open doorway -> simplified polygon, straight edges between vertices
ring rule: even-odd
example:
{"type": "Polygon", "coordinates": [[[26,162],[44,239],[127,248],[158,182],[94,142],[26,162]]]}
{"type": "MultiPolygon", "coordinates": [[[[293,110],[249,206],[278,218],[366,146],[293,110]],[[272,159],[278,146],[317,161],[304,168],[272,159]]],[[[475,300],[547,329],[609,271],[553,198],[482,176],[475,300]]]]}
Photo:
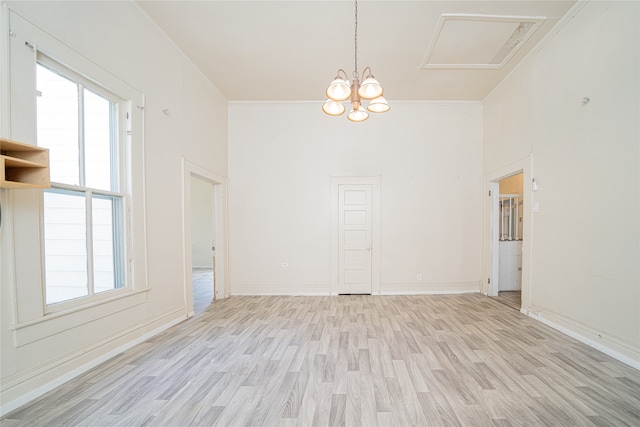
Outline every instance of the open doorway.
{"type": "Polygon", "coordinates": [[[523,195],[524,186],[523,184],[524,176],[522,172],[497,181],[495,187],[498,192],[496,208],[494,212],[497,235],[494,242],[497,246],[497,251],[493,252],[497,255],[497,270],[493,276],[495,281],[494,285],[498,292],[490,295],[497,300],[515,309],[520,310],[522,305],[522,256],[524,228],[523,223],[524,212],[523,195]]]}
{"type": "Polygon", "coordinates": [[[227,185],[226,178],[183,158],[183,177],[182,181],[183,195],[182,213],[183,239],[184,298],[187,318],[193,316],[197,310],[206,310],[214,300],[226,298],[229,294],[228,280],[226,274],[228,267],[228,258],[226,204],[226,193],[227,185]]]}
{"type": "Polygon", "coordinates": [[[194,313],[202,312],[208,307],[214,298],[215,280],[215,242],[216,218],[215,193],[213,184],[192,175],[191,180],[191,221],[192,289],[194,313]]]}

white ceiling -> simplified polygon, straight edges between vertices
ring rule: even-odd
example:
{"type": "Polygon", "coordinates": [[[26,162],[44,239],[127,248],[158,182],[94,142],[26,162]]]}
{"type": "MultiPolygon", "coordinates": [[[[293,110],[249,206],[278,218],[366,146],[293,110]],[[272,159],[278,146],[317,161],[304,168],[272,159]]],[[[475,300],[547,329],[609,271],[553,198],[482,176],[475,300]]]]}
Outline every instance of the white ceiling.
{"type": "MultiPolygon", "coordinates": [[[[358,68],[370,66],[385,89],[385,97],[390,100],[482,100],[543,37],[574,4],[576,0],[493,1],[489,0],[457,1],[390,1],[358,0],[358,68]],[[499,36],[508,37],[512,31],[502,31],[506,24],[498,22],[483,35],[478,29],[478,21],[470,21],[469,28],[456,22],[456,33],[435,39],[442,24],[441,14],[465,14],[546,18],[504,66],[498,69],[442,68],[423,68],[429,47],[440,53],[451,51],[457,62],[464,62],[465,55],[469,55],[469,62],[476,62],[477,51],[487,55],[505,44],[499,36]]],[[[324,91],[338,69],[343,68],[351,77],[354,67],[354,1],[158,1],[138,0],[138,4],[175,42],[229,100],[324,100],[324,91]]]]}

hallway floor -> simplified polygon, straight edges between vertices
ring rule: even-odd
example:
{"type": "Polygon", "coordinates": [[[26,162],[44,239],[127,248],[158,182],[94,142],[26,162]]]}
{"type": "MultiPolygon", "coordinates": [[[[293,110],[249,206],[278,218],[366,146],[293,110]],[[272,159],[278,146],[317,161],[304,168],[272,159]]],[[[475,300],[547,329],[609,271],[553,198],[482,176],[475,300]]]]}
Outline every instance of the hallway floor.
{"type": "Polygon", "coordinates": [[[193,269],[192,276],[193,295],[194,303],[194,312],[197,314],[205,311],[210,306],[213,301],[213,269],[193,269]]]}
{"type": "Polygon", "coordinates": [[[521,308],[521,291],[500,291],[497,296],[492,298],[499,302],[519,311],[521,308]]]}

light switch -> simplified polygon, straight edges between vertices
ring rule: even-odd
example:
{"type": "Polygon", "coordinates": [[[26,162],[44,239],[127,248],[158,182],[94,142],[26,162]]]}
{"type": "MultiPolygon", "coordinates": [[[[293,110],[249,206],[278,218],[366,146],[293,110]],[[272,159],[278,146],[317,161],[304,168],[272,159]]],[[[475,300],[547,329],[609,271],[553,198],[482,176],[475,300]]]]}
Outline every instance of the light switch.
{"type": "Polygon", "coordinates": [[[538,202],[534,202],[533,205],[533,212],[536,213],[540,212],[539,204],[538,202]]]}

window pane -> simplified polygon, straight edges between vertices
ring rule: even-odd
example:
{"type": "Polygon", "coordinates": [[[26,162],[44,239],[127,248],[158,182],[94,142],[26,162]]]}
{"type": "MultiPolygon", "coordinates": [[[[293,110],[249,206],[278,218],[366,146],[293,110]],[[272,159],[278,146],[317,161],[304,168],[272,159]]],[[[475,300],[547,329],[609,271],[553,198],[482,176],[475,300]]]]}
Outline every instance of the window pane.
{"type": "Polygon", "coordinates": [[[122,210],[120,197],[103,196],[94,194],[92,202],[93,218],[93,246],[94,268],[94,292],[98,293],[122,287],[121,272],[122,261],[121,238],[115,237],[123,235],[120,229],[122,210]]]}
{"type": "Polygon", "coordinates": [[[46,282],[46,300],[47,304],[64,301],[88,295],[86,228],[86,206],[84,193],[53,192],[45,191],[44,196],[44,219],[46,282]]]}
{"type": "Polygon", "coordinates": [[[37,119],[38,145],[49,148],[52,188],[44,193],[44,229],[46,292],[46,303],[50,304],[93,295],[125,286],[124,215],[123,195],[114,194],[119,191],[118,156],[118,103],[102,95],[109,92],[45,56],[39,56],[36,71],[38,95],[37,102],[37,119]]]}
{"type": "Polygon", "coordinates": [[[79,185],[79,175],[78,120],[78,90],[76,84],[43,66],[38,63],[37,68],[37,89],[39,93],[37,99],[37,133],[38,145],[50,149],[50,165],[51,181],[75,185],[79,185]]]}
{"type": "Polygon", "coordinates": [[[84,114],[85,148],[85,166],[86,186],[92,188],[117,191],[111,188],[111,101],[86,89],[84,91],[84,114]]]}

